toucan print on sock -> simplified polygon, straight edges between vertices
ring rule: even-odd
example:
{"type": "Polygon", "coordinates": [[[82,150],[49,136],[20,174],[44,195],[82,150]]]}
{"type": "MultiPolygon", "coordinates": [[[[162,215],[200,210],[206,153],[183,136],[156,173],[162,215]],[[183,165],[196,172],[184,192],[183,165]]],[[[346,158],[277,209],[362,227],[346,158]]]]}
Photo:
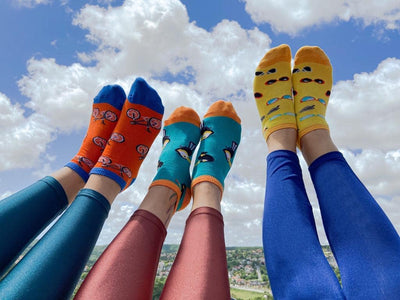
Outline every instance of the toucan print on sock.
{"type": "Polygon", "coordinates": [[[165,122],[163,131],[164,135],[162,140],[163,144],[163,148],[158,163],[158,168],[157,173],[152,182],[150,187],[159,185],[168,187],[175,191],[178,200],[175,206],[175,211],[183,210],[190,202],[191,196],[191,179],[189,169],[191,164],[192,156],[196,148],[200,138],[200,126],[201,122],[199,116],[193,109],[186,107],[178,107],[165,122]]]}
{"type": "Polygon", "coordinates": [[[292,76],[294,92],[295,108],[298,130],[298,142],[306,134],[314,130],[319,129],[330,130],[325,119],[325,114],[331,92],[332,84],[332,68],[328,57],[319,47],[313,46],[304,46],[298,50],[295,56],[293,73],[292,76]]]}
{"type": "Polygon", "coordinates": [[[103,87],[96,97],[94,98],[92,114],[87,133],[78,152],[66,166],[74,170],[86,182],[89,176],[88,174],[95,164],[103,151],[118,121],[126,96],[124,91],[119,85],[109,85],[103,87]]]}
{"type": "Polygon", "coordinates": [[[241,121],[231,102],[220,100],[211,105],[204,117],[201,130],[201,141],[192,175],[192,188],[197,184],[201,182],[210,182],[218,186],[222,193],[224,186],[224,181],[231,167],[239,145],[241,137],[241,121]]]}
{"type": "Polygon", "coordinates": [[[132,184],[136,178],[138,171],[161,127],[164,110],[160,97],[154,89],[148,85],[144,79],[138,77],[133,84],[127,99],[123,106],[120,118],[100,158],[90,173],[109,177],[119,184],[122,190],[132,184]]]}
{"type": "Polygon", "coordinates": [[[254,94],[262,125],[263,135],[266,141],[270,134],[278,130],[286,128],[292,128],[297,129],[292,92],[291,67],[291,51],[288,45],[283,44],[268,51],[262,59],[256,69],[253,88],[254,94]]]}

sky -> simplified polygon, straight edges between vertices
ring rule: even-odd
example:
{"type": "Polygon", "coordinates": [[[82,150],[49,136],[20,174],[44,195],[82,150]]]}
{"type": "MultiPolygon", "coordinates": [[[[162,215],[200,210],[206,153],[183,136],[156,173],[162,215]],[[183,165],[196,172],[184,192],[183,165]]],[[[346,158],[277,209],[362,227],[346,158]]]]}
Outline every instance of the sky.
{"type": "MultiPolygon", "coordinates": [[[[333,66],[334,85],[328,108],[327,119],[335,142],[351,166],[400,232],[400,43],[400,2],[396,0],[335,0],[329,1],[299,0],[125,0],[6,0],[0,2],[0,131],[3,137],[0,141],[0,198],[4,198],[62,167],[75,155],[86,132],[93,99],[103,85],[120,84],[127,92],[136,77],[142,76],[158,91],[165,107],[165,119],[180,105],[192,107],[202,116],[213,102],[220,99],[231,101],[242,120],[242,139],[232,169],[226,179],[222,207],[225,223],[225,237],[227,246],[260,246],[264,196],[267,147],[261,133],[261,127],[252,92],[253,75],[258,62],[269,49],[284,43],[290,45],[293,56],[302,45],[317,45],[327,53],[333,66]]],[[[98,244],[109,243],[124,225],[141,202],[156,171],[156,163],[161,147],[161,135],[159,135],[142,166],[136,181],[130,188],[119,195],[114,203],[99,239],[98,244]]],[[[304,160],[299,153],[307,190],[316,220],[321,243],[326,244],[318,203],[304,160]]],[[[190,208],[175,214],[169,227],[166,243],[179,244],[190,208]]]]}

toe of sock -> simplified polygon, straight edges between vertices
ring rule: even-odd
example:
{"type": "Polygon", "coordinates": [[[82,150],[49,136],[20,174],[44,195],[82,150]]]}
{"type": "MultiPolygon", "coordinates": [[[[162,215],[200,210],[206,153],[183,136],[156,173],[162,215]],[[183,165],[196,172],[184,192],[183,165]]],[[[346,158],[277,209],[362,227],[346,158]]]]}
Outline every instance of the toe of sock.
{"type": "Polygon", "coordinates": [[[241,120],[239,116],[237,114],[231,102],[226,101],[222,100],[217,100],[219,101],[214,102],[209,108],[207,112],[204,116],[204,118],[210,117],[223,116],[228,117],[234,120],[238,123],[241,124],[241,120]]]}
{"type": "Polygon", "coordinates": [[[310,62],[317,63],[330,66],[331,65],[328,57],[322,49],[316,46],[304,46],[297,51],[294,61],[295,65],[302,64],[300,63],[310,62]]]}
{"type": "Polygon", "coordinates": [[[290,64],[291,58],[291,52],[290,48],[287,44],[283,44],[279,46],[271,49],[267,52],[261,60],[257,68],[258,69],[262,69],[274,64],[278,62],[289,62],[290,64]]]}
{"type": "Polygon", "coordinates": [[[164,112],[164,107],[162,103],[161,99],[158,94],[144,79],[139,77],[134,82],[131,87],[128,97],[129,102],[143,105],[161,114],[165,113],[164,112]]]}
{"type": "Polygon", "coordinates": [[[196,112],[191,108],[182,106],[177,108],[176,108],[172,114],[170,116],[165,122],[165,126],[171,125],[171,124],[179,122],[185,122],[190,123],[198,127],[199,127],[201,123],[200,118],[196,112]]]}
{"type": "Polygon", "coordinates": [[[94,103],[107,103],[115,107],[116,109],[121,110],[123,105],[126,98],[126,95],[124,91],[121,86],[117,85],[107,85],[102,88],[98,94],[94,99],[94,103]]]}

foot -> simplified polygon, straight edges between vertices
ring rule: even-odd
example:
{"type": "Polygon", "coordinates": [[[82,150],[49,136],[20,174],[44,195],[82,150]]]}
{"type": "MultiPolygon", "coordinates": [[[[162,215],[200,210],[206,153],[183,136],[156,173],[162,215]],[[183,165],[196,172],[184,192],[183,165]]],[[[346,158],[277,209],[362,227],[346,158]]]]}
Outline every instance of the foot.
{"type": "Polygon", "coordinates": [[[108,177],[118,183],[121,189],[127,188],[133,183],[137,176],[139,169],[160,129],[164,110],[161,100],[156,91],[147,84],[145,80],[138,78],[133,84],[127,99],[123,107],[120,118],[100,158],[90,173],[108,177]]]}
{"type": "Polygon", "coordinates": [[[193,153],[196,148],[200,138],[200,119],[198,115],[193,109],[186,107],[178,107],[165,122],[164,126],[163,149],[159,159],[157,173],[150,186],[165,186],[170,188],[176,193],[178,201],[175,204],[174,211],[182,210],[189,204],[191,197],[191,179],[189,170],[193,153]]]}
{"type": "Polygon", "coordinates": [[[210,106],[204,117],[201,132],[201,141],[192,176],[192,188],[197,184],[201,182],[210,182],[215,184],[223,193],[224,181],[231,167],[238,147],[240,142],[241,134],[241,121],[230,102],[219,100],[210,106]]]}
{"type": "Polygon", "coordinates": [[[90,170],[91,170],[101,155],[119,119],[122,107],[126,97],[125,93],[121,87],[117,85],[109,85],[102,88],[98,95],[94,99],[92,115],[87,133],[78,152],[70,162],[65,165],[77,173],[85,183],[88,179],[90,170]]]}
{"type": "Polygon", "coordinates": [[[330,130],[325,119],[325,114],[331,92],[332,84],[332,68],[329,59],[323,51],[318,47],[305,46],[299,49],[295,56],[293,73],[292,76],[294,92],[295,108],[297,121],[299,146],[301,146],[301,139],[310,132],[317,129],[330,130]]]}
{"type": "Polygon", "coordinates": [[[263,134],[266,141],[272,133],[278,130],[288,128],[297,129],[292,92],[291,69],[291,52],[288,45],[281,45],[268,51],[260,62],[255,72],[254,85],[254,95],[261,120],[263,134]]]}

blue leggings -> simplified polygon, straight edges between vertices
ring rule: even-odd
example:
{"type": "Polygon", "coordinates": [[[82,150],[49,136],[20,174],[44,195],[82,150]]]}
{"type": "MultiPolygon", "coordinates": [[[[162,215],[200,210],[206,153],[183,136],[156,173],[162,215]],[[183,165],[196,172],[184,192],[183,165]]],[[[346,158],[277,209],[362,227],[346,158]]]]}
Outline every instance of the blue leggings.
{"type": "MultiPolygon", "coordinates": [[[[98,192],[88,189],[82,189],[71,205],[60,218],[29,252],[24,257],[0,282],[0,299],[68,299],[71,295],[95,244],[110,208],[109,202],[98,192]]],[[[0,201],[0,260],[4,266],[9,265],[31,240],[35,238],[46,225],[66,207],[67,199],[61,186],[53,177],[46,177],[22,191],[0,201]]]]}
{"type": "Polygon", "coordinates": [[[270,153],[267,159],[267,181],[263,225],[263,240],[266,263],[272,289],[275,299],[400,299],[400,238],[390,221],[365,187],[353,172],[340,152],[330,152],[318,158],[310,165],[309,169],[319,201],[323,223],[333,253],[338,263],[342,281],[342,288],[324,256],[318,240],[314,219],[304,185],[297,155],[290,151],[281,150],[270,153]]]}

